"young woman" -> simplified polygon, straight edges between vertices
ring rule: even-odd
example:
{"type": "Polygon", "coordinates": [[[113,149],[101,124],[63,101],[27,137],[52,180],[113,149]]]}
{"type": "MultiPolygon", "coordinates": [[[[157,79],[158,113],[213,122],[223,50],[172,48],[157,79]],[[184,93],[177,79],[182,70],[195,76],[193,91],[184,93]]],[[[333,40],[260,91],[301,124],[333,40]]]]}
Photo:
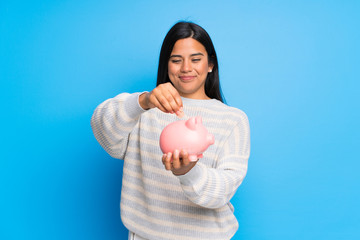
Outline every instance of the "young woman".
{"type": "Polygon", "coordinates": [[[136,93],[123,93],[100,104],[96,109],[90,122],[95,136],[99,143],[113,158],[124,159],[123,179],[120,205],[122,222],[129,230],[129,239],[147,239],[151,240],[174,239],[184,240],[211,239],[230,239],[238,228],[238,223],[234,215],[230,200],[245,177],[250,150],[250,136],[248,119],[243,111],[224,105],[220,89],[217,57],[212,41],[204,29],[192,22],[179,22],[170,29],[165,38],[160,53],[157,83],[157,87],[150,92],[136,93]],[[201,115],[205,128],[215,136],[215,143],[208,148],[201,159],[195,162],[191,162],[185,149],[177,149],[173,153],[163,154],[159,146],[159,136],[164,127],[173,121],[201,115]]]}

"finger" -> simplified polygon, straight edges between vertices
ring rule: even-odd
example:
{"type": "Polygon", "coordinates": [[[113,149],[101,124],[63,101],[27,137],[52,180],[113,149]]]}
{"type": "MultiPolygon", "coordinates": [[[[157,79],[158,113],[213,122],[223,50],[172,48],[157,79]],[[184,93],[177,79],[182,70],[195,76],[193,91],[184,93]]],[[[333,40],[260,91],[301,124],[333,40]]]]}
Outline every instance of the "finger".
{"type": "Polygon", "coordinates": [[[161,104],[158,100],[156,94],[154,93],[152,93],[149,98],[149,100],[150,104],[148,104],[153,106],[151,107],[156,107],[162,111],[167,113],[167,111],[161,104]]]}
{"type": "Polygon", "coordinates": [[[175,87],[170,83],[165,83],[163,87],[168,91],[171,97],[170,99],[168,95],[168,98],[169,102],[172,107],[172,108],[174,111],[176,113],[180,111],[181,113],[183,105],[181,97],[179,93],[175,87]]]}
{"type": "Polygon", "coordinates": [[[180,118],[184,117],[184,114],[182,106],[179,111],[175,112],[176,115],[180,118]]]}
{"type": "Polygon", "coordinates": [[[169,82],[166,83],[162,84],[161,84],[156,87],[152,92],[153,95],[156,100],[159,109],[165,112],[170,113],[176,113],[178,116],[181,115],[182,109],[182,101],[180,95],[173,85],[169,82]]]}
{"type": "Polygon", "coordinates": [[[171,85],[171,87],[169,87],[168,91],[170,92],[173,97],[174,100],[177,107],[177,110],[181,110],[179,109],[183,107],[183,105],[182,100],[180,95],[178,91],[171,85]]]}
{"type": "Polygon", "coordinates": [[[189,155],[186,150],[182,150],[180,154],[180,156],[182,159],[182,165],[185,166],[189,165],[190,161],[189,159],[189,155]]]}
{"type": "Polygon", "coordinates": [[[178,91],[171,85],[168,88],[169,93],[171,94],[172,98],[171,104],[173,108],[175,113],[178,115],[183,111],[183,105],[181,97],[178,91]]]}
{"type": "Polygon", "coordinates": [[[173,95],[172,96],[170,92],[169,91],[169,95],[166,96],[168,102],[170,107],[171,107],[171,109],[172,113],[176,113],[179,112],[181,107],[177,104],[176,100],[173,95]]]}
{"type": "Polygon", "coordinates": [[[176,169],[180,168],[181,167],[180,156],[179,158],[180,153],[179,155],[179,150],[176,149],[173,154],[173,168],[176,169]]]}
{"type": "Polygon", "coordinates": [[[179,108],[176,104],[176,103],[171,93],[167,92],[162,95],[160,95],[158,96],[158,100],[163,107],[164,108],[170,113],[175,113],[179,108]]]}
{"type": "Polygon", "coordinates": [[[172,112],[172,109],[165,95],[168,94],[169,94],[167,90],[162,89],[162,87],[158,86],[157,88],[153,89],[152,94],[150,97],[150,101],[158,108],[162,111],[167,113],[172,112]]]}
{"type": "Polygon", "coordinates": [[[159,99],[155,99],[154,102],[156,107],[162,111],[162,112],[169,113],[169,111],[157,100],[159,99]]]}
{"type": "Polygon", "coordinates": [[[162,157],[162,162],[165,167],[165,164],[166,160],[165,162],[167,154],[164,153],[162,157]]]}
{"type": "Polygon", "coordinates": [[[172,154],[171,152],[167,154],[166,155],[164,161],[165,169],[167,170],[171,170],[172,166],[171,159],[172,161],[172,154]]]}
{"type": "Polygon", "coordinates": [[[166,113],[167,113],[171,112],[171,108],[165,96],[164,97],[164,92],[167,93],[167,90],[161,85],[159,85],[159,86],[152,90],[149,100],[152,104],[162,111],[166,113]]]}

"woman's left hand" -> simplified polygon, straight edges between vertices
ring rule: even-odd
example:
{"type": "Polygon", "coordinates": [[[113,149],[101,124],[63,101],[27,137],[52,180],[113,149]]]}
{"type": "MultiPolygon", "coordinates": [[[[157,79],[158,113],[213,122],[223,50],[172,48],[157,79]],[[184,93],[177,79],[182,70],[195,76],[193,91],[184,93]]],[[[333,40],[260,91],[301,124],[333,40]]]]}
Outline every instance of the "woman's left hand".
{"type": "Polygon", "coordinates": [[[187,152],[184,150],[178,151],[180,150],[176,150],[172,153],[164,154],[162,158],[162,161],[164,165],[166,170],[171,170],[174,175],[183,175],[190,171],[196,164],[198,162],[192,162],[189,160],[189,156],[187,152]]]}

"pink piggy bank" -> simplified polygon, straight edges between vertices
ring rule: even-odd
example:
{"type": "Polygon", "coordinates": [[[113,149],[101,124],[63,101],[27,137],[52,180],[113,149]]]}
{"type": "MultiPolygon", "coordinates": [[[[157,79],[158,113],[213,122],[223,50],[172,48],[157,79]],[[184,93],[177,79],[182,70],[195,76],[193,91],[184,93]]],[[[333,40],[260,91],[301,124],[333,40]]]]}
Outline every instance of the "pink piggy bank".
{"type": "Polygon", "coordinates": [[[188,152],[190,161],[198,161],[196,160],[203,157],[203,153],[210,145],[214,144],[214,136],[208,132],[206,128],[202,124],[202,119],[199,115],[198,117],[193,117],[187,120],[181,120],[171,123],[165,127],[161,133],[160,138],[160,147],[163,153],[174,152],[175,149],[180,150],[184,149],[188,152]]]}

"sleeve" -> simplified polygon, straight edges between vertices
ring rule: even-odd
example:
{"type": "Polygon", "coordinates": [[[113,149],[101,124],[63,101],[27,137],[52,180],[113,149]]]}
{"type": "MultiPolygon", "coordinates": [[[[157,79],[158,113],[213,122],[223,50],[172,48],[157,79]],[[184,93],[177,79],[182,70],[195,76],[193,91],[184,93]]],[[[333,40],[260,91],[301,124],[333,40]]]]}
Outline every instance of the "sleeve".
{"type": "Polygon", "coordinates": [[[189,200],[190,200],[196,204],[206,208],[220,208],[229,202],[244,179],[247,172],[248,164],[248,160],[250,153],[250,132],[248,119],[245,114],[234,128],[224,143],[219,153],[218,163],[216,168],[209,168],[200,162],[199,162],[186,174],[178,177],[183,190],[189,200]]]}
{"type": "Polygon", "coordinates": [[[126,152],[129,135],[134,127],[137,123],[141,114],[146,111],[140,105],[138,100],[140,93],[135,93],[131,94],[127,93],[122,93],[115,97],[107,100],[99,105],[94,112],[91,119],[91,126],[95,137],[104,150],[114,158],[123,159],[126,152]]]}

